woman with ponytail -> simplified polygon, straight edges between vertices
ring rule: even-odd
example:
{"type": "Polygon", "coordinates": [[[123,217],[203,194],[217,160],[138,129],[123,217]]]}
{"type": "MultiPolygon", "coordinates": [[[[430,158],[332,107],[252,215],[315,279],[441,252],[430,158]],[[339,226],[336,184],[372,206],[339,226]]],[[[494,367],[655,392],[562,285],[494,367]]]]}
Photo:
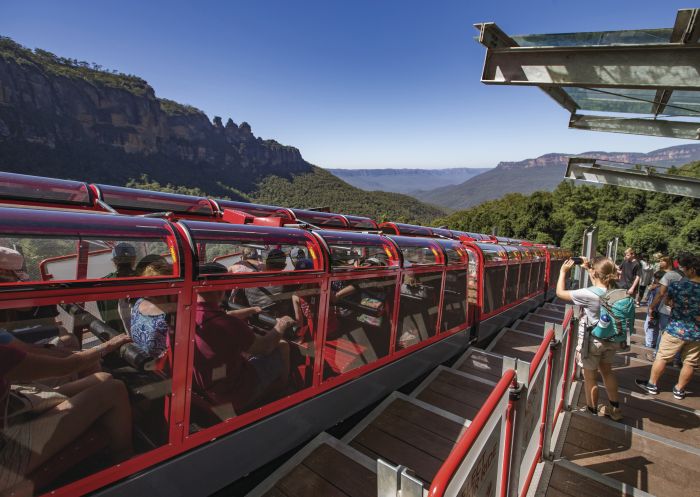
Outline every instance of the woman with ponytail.
{"type": "Polygon", "coordinates": [[[601,306],[600,297],[608,291],[616,288],[618,275],[616,266],[610,258],[600,256],[589,260],[583,259],[582,268],[588,271],[592,286],[586,288],[568,291],[566,287],[567,275],[575,263],[573,259],[569,259],[562,265],[557,283],[556,292],[558,298],[582,307],[583,311],[579,320],[577,360],[584,372],[584,387],[588,412],[600,416],[607,416],[616,421],[623,418],[619,405],[618,384],[612,368],[616,352],[622,349],[626,342],[603,340],[596,338],[589,333],[588,340],[584,339],[589,330],[599,322],[601,306]],[[598,396],[597,377],[599,371],[601,374],[610,404],[598,404],[598,396]],[[588,345],[584,351],[584,344],[588,345]]]}

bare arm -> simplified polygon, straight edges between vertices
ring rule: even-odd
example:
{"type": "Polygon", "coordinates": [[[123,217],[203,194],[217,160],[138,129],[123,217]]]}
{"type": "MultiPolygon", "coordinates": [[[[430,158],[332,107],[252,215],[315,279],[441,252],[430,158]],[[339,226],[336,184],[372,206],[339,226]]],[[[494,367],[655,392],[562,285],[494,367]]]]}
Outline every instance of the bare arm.
{"type": "MultiPolygon", "coordinates": [[[[125,335],[120,335],[96,347],[87,350],[74,353],[64,357],[37,354],[34,347],[24,350],[27,354],[24,360],[7,374],[6,378],[11,381],[33,381],[47,378],[64,376],[69,374],[87,369],[95,365],[101,357],[117,349],[129,341],[129,337],[125,335]]],[[[16,345],[13,341],[12,346],[16,345]]]]}
{"type": "Polygon", "coordinates": [[[290,316],[286,316],[277,319],[277,323],[273,329],[269,330],[263,335],[255,335],[255,339],[253,343],[247,351],[250,355],[268,355],[274,350],[281,339],[283,332],[293,324],[294,324],[294,320],[290,316]]]}
{"type": "Polygon", "coordinates": [[[638,276],[636,276],[631,286],[628,291],[627,290],[628,295],[634,295],[636,291],[638,285],[640,281],[640,277],[638,276]]]}
{"type": "Polygon", "coordinates": [[[251,307],[239,309],[231,310],[227,311],[227,314],[238,318],[244,320],[256,314],[262,313],[262,308],[257,306],[251,307]]]}
{"type": "Polygon", "coordinates": [[[556,287],[556,293],[557,297],[568,302],[573,302],[573,298],[571,296],[571,292],[566,290],[566,281],[567,275],[574,263],[572,259],[566,260],[561,267],[556,287]]]}
{"type": "Polygon", "coordinates": [[[664,285],[659,285],[658,291],[657,292],[650,306],[650,308],[652,311],[657,309],[657,306],[665,299],[668,288],[664,285]]]}

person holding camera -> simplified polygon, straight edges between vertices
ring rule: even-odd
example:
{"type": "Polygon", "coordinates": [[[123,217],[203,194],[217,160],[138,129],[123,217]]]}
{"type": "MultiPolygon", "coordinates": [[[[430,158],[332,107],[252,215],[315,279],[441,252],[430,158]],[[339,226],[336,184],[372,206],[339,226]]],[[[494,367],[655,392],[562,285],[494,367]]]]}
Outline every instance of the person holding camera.
{"type": "MultiPolygon", "coordinates": [[[[617,267],[610,258],[600,256],[589,260],[583,257],[566,260],[561,267],[556,289],[557,298],[583,307],[579,322],[577,353],[577,363],[583,368],[585,396],[588,412],[602,416],[607,416],[614,420],[621,420],[623,416],[619,404],[618,383],[612,368],[616,352],[626,344],[626,334],[621,334],[625,342],[620,341],[617,337],[613,339],[600,339],[592,335],[592,331],[600,323],[604,323],[605,319],[601,321],[601,297],[611,290],[616,289],[617,267]],[[586,270],[592,283],[591,287],[575,290],[566,290],[567,275],[573,266],[578,263],[586,270]],[[601,373],[610,405],[598,404],[597,373],[601,373]]],[[[612,326],[607,315],[607,326],[612,326]]]]}

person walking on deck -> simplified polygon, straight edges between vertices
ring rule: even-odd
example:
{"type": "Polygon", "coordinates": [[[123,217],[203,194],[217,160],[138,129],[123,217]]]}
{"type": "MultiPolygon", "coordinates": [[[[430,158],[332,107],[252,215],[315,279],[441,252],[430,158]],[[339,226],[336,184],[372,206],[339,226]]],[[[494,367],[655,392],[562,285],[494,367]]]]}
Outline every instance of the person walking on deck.
{"type": "MultiPolygon", "coordinates": [[[[585,394],[588,411],[599,416],[607,416],[614,420],[621,420],[623,416],[619,406],[618,383],[612,368],[616,352],[626,346],[626,334],[632,330],[634,319],[619,319],[608,314],[602,319],[601,306],[602,300],[607,299],[611,291],[616,289],[617,269],[613,261],[606,257],[596,257],[589,261],[584,259],[582,267],[587,270],[593,285],[589,287],[570,291],[566,290],[567,274],[575,264],[572,259],[565,261],[561,268],[555,294],[561,299],[583,307],[583,312],[579,322],[577,354],[577,361],[583,369],[585,394]],[[598,396],[597,375],[598,371],[602,375],[610,405],[598,404],[598,396]],[[616,329],[618,325],[623,328],[616,334],[609,337],[599,338],[594,334],[599,327],[599,323],[606,323],[610,330],[616,329]],[[611,317],[618,323],[616,324],[610,321],[611,317]]],[[[618,290],[623,304],[627,304],[627,314],[634,313],[634,295],[618,290]]]]}
{"type": "Polygon", "coordinates": [[[685,398],[686,394],[685,388],[693,376],[693,370],[700,364],[700,256],[683,257],[680,268],[686,275],[685,279],[671,282],[668,288],[666,302],[671,308],[670,319],[661,339],[654,363],[648,380],[642,379],[635,380],[638,386],[647,393],[654,395],[659,394],[658,381],[665,369],[667,362],[673,360],[674,356],[680,352],[682,360],[682,366],[677,383],[673,388],[673,394],[675,398],[681,400],[685,398]]]}

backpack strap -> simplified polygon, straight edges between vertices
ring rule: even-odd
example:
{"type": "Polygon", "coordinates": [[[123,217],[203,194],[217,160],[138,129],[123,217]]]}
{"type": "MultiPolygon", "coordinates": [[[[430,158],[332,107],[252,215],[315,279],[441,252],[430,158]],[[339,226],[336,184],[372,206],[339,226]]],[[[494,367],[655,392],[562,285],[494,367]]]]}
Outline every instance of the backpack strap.
{"type": "Polygon", "coordinates": [[[601,306],[605,308],[612,321],[613,321],[615,326],[614,331],[615,331],[614,338],[624,333],[622,322],[615,314],[612,307],[616,302],[628,298],[632,298],[627,294],[627,290],[623,289],[619,289],[615,289],[609,290],[600,298],[601,306]]]}

